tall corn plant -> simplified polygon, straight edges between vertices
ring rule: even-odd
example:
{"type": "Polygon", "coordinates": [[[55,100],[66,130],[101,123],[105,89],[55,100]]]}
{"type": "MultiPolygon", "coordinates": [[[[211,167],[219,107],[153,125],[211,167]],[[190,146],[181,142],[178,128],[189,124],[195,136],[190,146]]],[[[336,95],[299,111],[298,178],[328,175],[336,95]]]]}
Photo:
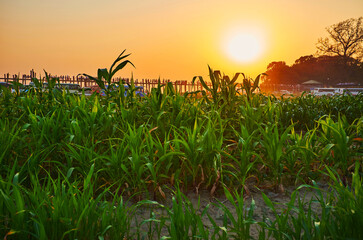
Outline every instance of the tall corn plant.
{"type": "Polygon", "coordinates": [[[236,82],[240,74],[244,76],[244,73],[236,73],[231,80],[227,75],[222,76],[220,71],[213,71],[208,65],[209,72],[209,76],[211,84],[210,88],[207,83],[202,76],[197,76],[193,77],[192,83],[194,84],[197,79],[199,80],[205,90],[201,91],[204,99],[208,103],[221,108],[227,112],[232,112],[237,103],[236,99],[237,97],[237,93],[236,88],[237,84],[236,82]],[[210,100],[211,97],[212,103],[210,100]]]}
{"type": "MultiPolygon", "coordinates": [[[[353,130],[360,125],[354,123],[350,126],[349,124],[344,116],[338,118],[337,123],[328,116],[319,120],[319,123],[321,127],[321,135],[323,142],[327,144],[325,148],[331,151],[332,157],[336,166],[341,168],[344,174],[347,175],[348,171],[348,167],[352,164],[351,159],[359,153],[356,148],[352,148],[353,144],[353,140],[356,136],[357,132],[353,130]]],[[[361,119],[357,119],[356,122],[362,121],[361,119]]],[[[362,156],[362,153],[359,154],[362,156]]]]}
{"type": "Polygon", "coordinates": [[[243,99],[241,106],[239,106],[239,114],[241,118],[240,120],[249,132],[253,132],[259,125],[264,124],[271,124],[279,121],[279,117],[281,113],[281,111],[278,103],[270,99],[272,98],[266,98],[261,95],[254,95],[249,102],[247,97],[243,99]]]}
{"type": "Polygon", "coordinates": [[[195,76],[192,81],[193,85],[198,79],[204,88],[201,92],[204,99],[208,104],[220,109],[223,116],[234,116],[237,111],[237,105],[239,107],[238,94],[241,94],[237,88],[238,85],[237,80],[240,75],[243,77],[243,84],[242,89],[245,90],[248,101],[251,101],[253,92],[258,88],[259,83],[261,76],[267,75],[265,73],[259,74],[254,81],[247,77],[246,77],[244,73],[236,73],[232,79],[226,75],[222,75],[220,71],[213,71],[208,65],[209,71],[209,75],[211,86],[208,86],[208,83],[204,80],[202,76],[195,76]]]}
{"type": "Polygon", "coordinates": [[[298,179],[301,177],[303,179],[313,179],[318,175],[317,171],[322,163],[318,160],[318,153],[321,147],[319,146],[318,137],[316,134],[317,128],[312,129],[308,131],[303,134],[303,132],[297,133],[293,127],[291,133],[289,137],[289,142],[291,142],[287,147],[287,151],[285,161],[285,165],[288,170],[293,178],[298,179]]]}
{"type": "Polygon", "coordinates": [[[253,82],[252,78],[247,77],[246,78],[244,74],[242,74],[244,78],[243,81],[243,87],[241,87],[245,90],[247,97],[247,99],[250,101],[254,92],[259,88],[259,84],[261,77],[261,76],[265,76],[268,74],[262,73],[256,77],[254,81],[253,82]]]}
{"type": "Polygon", "coordinates": [[[203,165],[203,160],[204,160],[201,156],[201,149],[199,148],[200,144],[200,137],[202,133],[202,126],[198,122],[196,118],[193,128],[189,128],[183,127],[179,130],[177,129],[174,130],[174,135],[176,139],[173,141],[181,145],[182,152],[185,154],[181,157],[182,163],[182,167],[179,171],[180,176],[184,176],[184,182],[186,188],[188,184],[188,182],[192,181],[194,187],[197,186],[197,181],[202,182],[203,177],[202,176],[202,169],[199,167],[203,165]]]}
{"type": "Polygon", "coordinates": [[[169,82],[166,84],[161,84],[160,80],[159,78],[157,87],[152,89],[150,93],[146,96],[145,107],[142,109],[145,111],[145,115],[148,119],[148,123],[152,126],[157,128],[157,133],[159,133],[159,137],[163,137],[167,133],[169,132],[170,128],[173,124],[178,125],[181,119],[177,119],[179,114],[186,99],[180,95],[179,95],[171,82],[169,82]]]}
{"type": "Polygon", "coordinates": [[[107,97],[108,95],[109,97],[111,90],[112,92],[112,88],[111,84],[113,76],[120,70],[124,68],[127,64],[130,64],[135,67],[131,61],[127,60],[121,61],[126,58],[131,54],[123,55],[126,50],[126,48],[116,59],[108,70],[106,68],[98,69],[97,76],[98,77],[93,77],[89,75],[84,73],[83,75],[96,82],[96,83],[101,89],[105,91],[107,97]],[[106,82],[108,86],[106,88],[105,82],[106,82]]]}
{"type": "Polygon", "coordinates": [[[172,131],[166,134],[163,141],[158,137],[152,134],[153,130],[148,131],[150,132],[145,132],[145,146],[145,153],[146,167],[149,173],[146,177],[147,181],[150,184],[149,188],[153,193],[155,200],[158,192],[165,199],[165,195],[162,189],[163,185],[168,182],[172,183],[173,171],[179,167],[174,164],[180,160],[177,156],[185,155],[177,149],[173,147],[173,143],[170,136],[172,131]]]}
{"type": "Polygon", "coordinates": [[[143,98],[137,93],[137,91],[142,88],[140,86],[136,86],[134,79],[132,74],[130,81],[130,82],[125,84],[125,80],[121,80],[115,83],[110,92],[110,97],[112,98],[113,102],[117,103],[118,107],[121,112],[126,111],[129,113],[127,114],[135,115],[137,118],[138,111],[140,110],[140,106],[138,105],[141,105],[145,102],[140,100],[143,98]]]}
{"type": "Polygon", "coordinates": [[[276,182],[275,182],[280,192],[284,192],[284,189],[282,181],[282,176],[284,165],[283,159],[285,156],[286,151],[285,148],[289,136],[289,132],[293,126],[292,124],[281,133],[280,133],[277,122],[271,125],[263,124],[264,127],[260,126],[259,127],[260,132],[263,137],[260,142],[263,148],[263,152],[264,154],[263,158],[265,163],[271,170],[274,178],[276,182]]]}
{"type": "Polygon", "coordinates": [[[238,141],[228,146],[234,146],[237,148],[235,154],[228,156],[234,161],[233,165],[235,166],[234,175],[238,182],[242,186],[247,190],[249,189],[244,185],[245,181],[249,176],[250,172],[253,168],[253,165],[260,159],[260,155],[256,152],[256,148],[259,142],[256,139],[256,134],[258,133],[258,129],[257,129],[250,133],[246,127],[242,123],[240,126],[240,131],[234,130],[236,136],[238,141]]]}
{"type": "Polygon", "coordinates": [[[120,167],[122,171],[120,173],[126,177],[126,190],[131,194],[138,193],[146,190],[146,175],[148,170],[147,165],[146,167],[147,162],[145,158],[145,147],[146,149],[145,136],[146,126],[142,125],[137,127],[134,125],[128,125],[127,130],[124,134],[124,139],[125,137],[127,143],[125,147],[128,151],[128,155],[123,155],[123,157],[126,157],[121,163],[120,167]]]}
{"type": "Polygon", "coordinates": [[[174,132],[175,138],[174,142],[180,145],[181,150],[184,154],[181,158],[183,164],[182,173],[185,178],[184,182],[185,186],[191,181],[197,192],[202,183],[208,186],[213,182],[216,185],[221,178],[223,181],[222,163],[221,159],[223,140],[224,140],[223,133],[223,128],[220,121],[216,123],[209,119],[205,121],[201,122],[196,119],[195,122],[194,127],[190,128],[186,127],[182,127],[174,132]],[[220,128],[220,132],[216,129],[216,128],[220,128]]]}

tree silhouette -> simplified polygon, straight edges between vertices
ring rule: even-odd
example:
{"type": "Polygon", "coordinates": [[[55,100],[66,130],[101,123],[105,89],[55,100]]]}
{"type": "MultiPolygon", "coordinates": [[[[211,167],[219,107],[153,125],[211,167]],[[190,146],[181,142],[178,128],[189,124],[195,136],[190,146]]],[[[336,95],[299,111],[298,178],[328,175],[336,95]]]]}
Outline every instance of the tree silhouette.
{"type": "Polygon", "coordinates": [[[266,73],[268,74],[266,81],[261,85],[268,84],[301,84],[306,81],[311,80],[315,80],[320,82],[327,86],[333,86],[339,83],[350,83],[363,84],[362,75],[363,77],[363,66],[362,62],[352,58],[340,56],[330,56],[324,55],[315,57],[311,54],[306,56],[302,56],[295,61],[291,66],[287,65],[284,61],[272,62],[268,64],[266,73]]]}
{"type": "Polygon", "coordinates": [[[334,56],[335,55],[344,57],[345,59],[354,58],[360,61],[363,57],[363,29],[362,22],[363,18],[361,17],[357,19],[351,18],[333,25],[326,29],[329,35],[328,37],[322,38],[319,39],[317,44],[318,54],[334,56]]]}
{"type": "Polygon", "coordinates": [[[272,62],[268,64],[266,73],[267,75],[265,82],[267,83],[280,84],[293,84],[297,83],[295,81],[296,77],[294,73],[290,67],[283,61],[278,61],[276,62],[272,62]]]}

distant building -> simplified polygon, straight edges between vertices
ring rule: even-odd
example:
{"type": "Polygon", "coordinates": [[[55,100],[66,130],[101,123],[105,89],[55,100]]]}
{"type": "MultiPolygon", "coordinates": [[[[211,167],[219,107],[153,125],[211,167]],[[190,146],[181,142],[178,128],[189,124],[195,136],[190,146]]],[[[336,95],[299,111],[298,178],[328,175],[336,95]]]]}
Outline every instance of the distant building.
{"type": "Polygon", "coordinates": [[[309,91],[315,89],[313,88],[318,88],[323,87],[323,84],[322,83],[315,80],[309,80],[307,81],[302,83],[301,86],[301,90],[304,91],[309,91]]]}

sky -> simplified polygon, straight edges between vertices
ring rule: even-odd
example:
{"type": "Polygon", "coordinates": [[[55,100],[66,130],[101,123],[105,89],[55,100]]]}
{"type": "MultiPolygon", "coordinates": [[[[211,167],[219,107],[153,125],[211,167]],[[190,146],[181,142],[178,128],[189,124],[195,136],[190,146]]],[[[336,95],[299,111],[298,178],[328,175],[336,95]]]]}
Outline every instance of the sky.
{"type": "Polygon", "coordinates": [[[59,1],[53,0],[0,0],[0,77],[5,73],[16,74],[28,74],[30,69],[34,69],[38,74],[45,70],[54,75],[76,75],[80,73],[96,75],[98,68],[108,68],[116,58],[124,49],[131,54],[128,58],[135,66],[128,65],[116,75],[127,78],[132,76],[136,79],[155,79],[186,80],[191,81],[194,76],[202,76],[208,79],[208,65],[213,69],[231,75],[237,72],[242,72],[252,77],[265,71],[269,63],[275,61],[284,61],[290,65],[301,56],[315,54],[318,38],[327,36],[326,27],[347,19],[363,16],[363,0],[357,0],[219,0],[67,0],[59,1]]]}

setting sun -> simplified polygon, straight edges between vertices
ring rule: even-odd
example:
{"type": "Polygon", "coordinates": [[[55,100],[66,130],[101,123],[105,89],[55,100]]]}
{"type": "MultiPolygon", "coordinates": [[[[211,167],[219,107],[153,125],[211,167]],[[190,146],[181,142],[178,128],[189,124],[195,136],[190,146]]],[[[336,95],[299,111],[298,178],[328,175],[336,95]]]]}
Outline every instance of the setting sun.
{"type": "Polygon", "coordinates": [[[362,16],[363,0],[351,0],[348,5],[345,1],[331,0],[328,6],[320,1],[290,1],[286,0],[270,1],[265,0],[257,1],[238,0],[182,1],[149,0],[139,1],[119,1],[115,0],[99,1],[93,0],[87,1],[34,1],[24,0],[10,1],[0,0],[0,8],[4,10],[0,18],[0,29],[2,33],[0,37],[0,77],[4,74],[28,74],[32,69],[39,74],[43,73],[43,69],[54,75],[65,75],[76,76],[80,73],[96,74],[98,68],[105,68],[122,51],[126,49],[135,68],[130,65],[116,76],[128,78],[132,76],[136,79],[168,79],[172,81],[183,80],[191,81],[195,75],[208,75],[207,65],[227,73],[243,72],[247,74],[256,75],[267,70],[267,66],[274,61],[284,61],[289,65],[302,56],[313,54],[316,50],[316,41],[326,34],[326,27],[345,19],[362,16]]]}
{"type": "Polygon", "coordinates": [[[254,61],[258,59],[262,55],[264,48],[263,39],[257,34],[249,32],[238,32],[231,34],[229,34],[228,39],[225,40],[225,51],[229,58],[234,61],[240,63],[246,63],[254,61]]]}

